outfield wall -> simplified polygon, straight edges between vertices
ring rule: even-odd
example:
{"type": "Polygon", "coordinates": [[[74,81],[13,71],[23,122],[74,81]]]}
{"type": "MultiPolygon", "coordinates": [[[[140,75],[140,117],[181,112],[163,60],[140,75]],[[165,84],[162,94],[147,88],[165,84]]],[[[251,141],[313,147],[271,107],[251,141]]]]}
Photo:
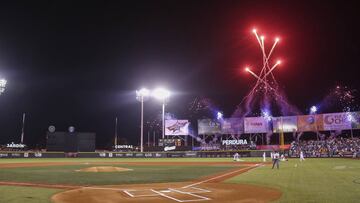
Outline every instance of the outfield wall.
{"type": "Polygon", "coordinates": [[[0,152],[0,158],[63,158],[68,157],[91,158],[163,158],[170,157],[168,158],[183,157],[233,157],[234,153],[239,153],[240,157],[261,157],[265,151],[267,157],[271,156],[270,155],[270,151],[246,150],[240,151],[183,151],[179,152],[175,151],[167,152],[143,152],[145,153],[137,152],[83,152],[75,153],[53,152],[0,152]]]}
{"type": "MultiPolygon", "coordinates": [[[[170,152],[143,152],[145,153],[137,152],[86,152],[66,154],[63,152],[36,152],[38,153],[30,152],[0,152],[0,159],[3,158],[64,158],[68,157],[89,158],[174,158],[178,157],[197,158],[210,158],[233,157],[234,153],[239,153],[240,157],[262,157],[264,152],[266,153],[266,157],[270,157],[270,151],[258,150],[244,150],[242,151],[196,151],[178,152],[174,151],[170,152]]],[[[330,157],[326,154],[320,154],[322,158],[330,157]]],[[[347,154],[342,157],[353,157],[353,154],[347,154]]],[[[285,151],[285,156],[289,157],[288,151],[285,151]]],[[[331,157],[340,157],[339,155],[335,155],[331,157]]],[[[360,153],[358,153],[356,157],[360,157],[360,153]]]]}

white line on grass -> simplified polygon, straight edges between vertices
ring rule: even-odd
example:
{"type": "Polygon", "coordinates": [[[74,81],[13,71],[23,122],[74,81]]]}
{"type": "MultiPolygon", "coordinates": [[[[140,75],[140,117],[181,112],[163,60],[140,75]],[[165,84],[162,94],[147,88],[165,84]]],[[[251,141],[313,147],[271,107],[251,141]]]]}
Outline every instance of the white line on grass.
{"type": "Polygon", "coordinates": [[[182,188],[186,188],[198,185],[203,183],[208,182],[212,180],[213,180],[229,175],[239,172],[249,169],[250,169],[249,172],[251,169],[252,168],[254,169],[260,165],[258,164],[256,164],[256,165],[249,167],[244,168],[234,171],[224,174],[218,176],[202,181],[195,183],[182,187],[182,188]]]}

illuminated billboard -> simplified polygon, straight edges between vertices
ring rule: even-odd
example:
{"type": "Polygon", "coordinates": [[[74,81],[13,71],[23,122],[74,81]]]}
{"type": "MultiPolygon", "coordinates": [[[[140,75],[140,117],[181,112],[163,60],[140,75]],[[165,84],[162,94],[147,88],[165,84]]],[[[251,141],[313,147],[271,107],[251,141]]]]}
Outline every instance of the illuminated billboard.
{"type": "Polygon", "coordinates": [[[273,126],[273,131],[274,133],[287,132],[293,132],[297,131],[297,116],[287,116],[283,117],[274,117],[272,118],[273,126]]]}
{"type": "Polygon", "coordinates": [[[173,136],[176,135],[189,135],[189,124],[190,124],[188,120],[165,120],[165,135],[173,136]]]}
{"type": "Polygon", "coordinates": [[[220,134],[221,132],[221,124],[219,120],[209,119],[202,119],[198,120],[198,134],[201,135],[208,134],[206,135],[215,134],[220,134]]]}

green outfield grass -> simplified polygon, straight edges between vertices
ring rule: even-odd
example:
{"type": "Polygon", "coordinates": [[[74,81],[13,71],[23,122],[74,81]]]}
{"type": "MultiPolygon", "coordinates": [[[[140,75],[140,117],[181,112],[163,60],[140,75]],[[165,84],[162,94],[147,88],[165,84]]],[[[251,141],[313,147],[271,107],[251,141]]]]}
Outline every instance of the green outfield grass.
{"type": "Polygon", "coordinates": [[[77,172],[76,170],[89,167],[98,166],[106,166],[106,164],[96,165],[98,164],[81,164],[79,165],[56,166],[36,167],[4,168],[0,169],[0,181],[29,182],[35,183],[58,184],[89,185],[106,185],[123,184],[146,183],[172,182],[192,180],[201,177],[228,170],[234,167],[232,166],[134,166],[122,164],[111,164],[111,166],[123,167],[126,168],[134,170],[132,171],[99,173],[89,172],[77,172]]]}
{"type": "Polygon", "coordinates": [[[282,198],[277,202],[337,202],[341,203],[356,202],[360,202],[360,185],[353,182],[355,179],[359,179],[360,184],[360,160],[346,159],[308,159],[301,164],[298,159],[291,159],[287,162],[281,162],[280,170],[272,170],[270,166],[264,166],[240,175],[226,181],[226,182],[233,183],[252,184],[271,187],[280,189],[283,193],[282,198]]]}
{"type": "Polygon", "coordinates": [[[50,201],[50,197],[54,194],[61,191],[63,190],[55,189],[40,188],[28,187],[6,186],[0,186],[0,203],[49,203],[50,201]]]}

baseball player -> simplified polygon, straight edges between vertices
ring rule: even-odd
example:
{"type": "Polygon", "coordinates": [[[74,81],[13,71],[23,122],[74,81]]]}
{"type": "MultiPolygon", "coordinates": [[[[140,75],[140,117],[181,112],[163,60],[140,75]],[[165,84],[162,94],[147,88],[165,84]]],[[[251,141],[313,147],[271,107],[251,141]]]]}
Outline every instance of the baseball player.
{"type": "Polygon", "coordinates": [[[300,151],[300,162],[305,161],[305,160],[304,156],[303,151],[300,151]]]}
{"type": "Polygon", "coordinates": [[[264,151],[263,156],[263,162],[266,162],[266,153],[264,151]]]}
{"type": "Polygon", "coordinates": [[[235,153],[233,158],[235,162],[236,161],[239,161],[239,154],[237,153],[235,153]]]}
{"type": "Polygon", "coordinates": [[[278,170],[279,168],[279,163],[280,159],[279,161],[280,155],[278,152],[275,152],[273,155],[273,164],[272,169],[274,169],[275,164],[277,167],[278,170]]]}

